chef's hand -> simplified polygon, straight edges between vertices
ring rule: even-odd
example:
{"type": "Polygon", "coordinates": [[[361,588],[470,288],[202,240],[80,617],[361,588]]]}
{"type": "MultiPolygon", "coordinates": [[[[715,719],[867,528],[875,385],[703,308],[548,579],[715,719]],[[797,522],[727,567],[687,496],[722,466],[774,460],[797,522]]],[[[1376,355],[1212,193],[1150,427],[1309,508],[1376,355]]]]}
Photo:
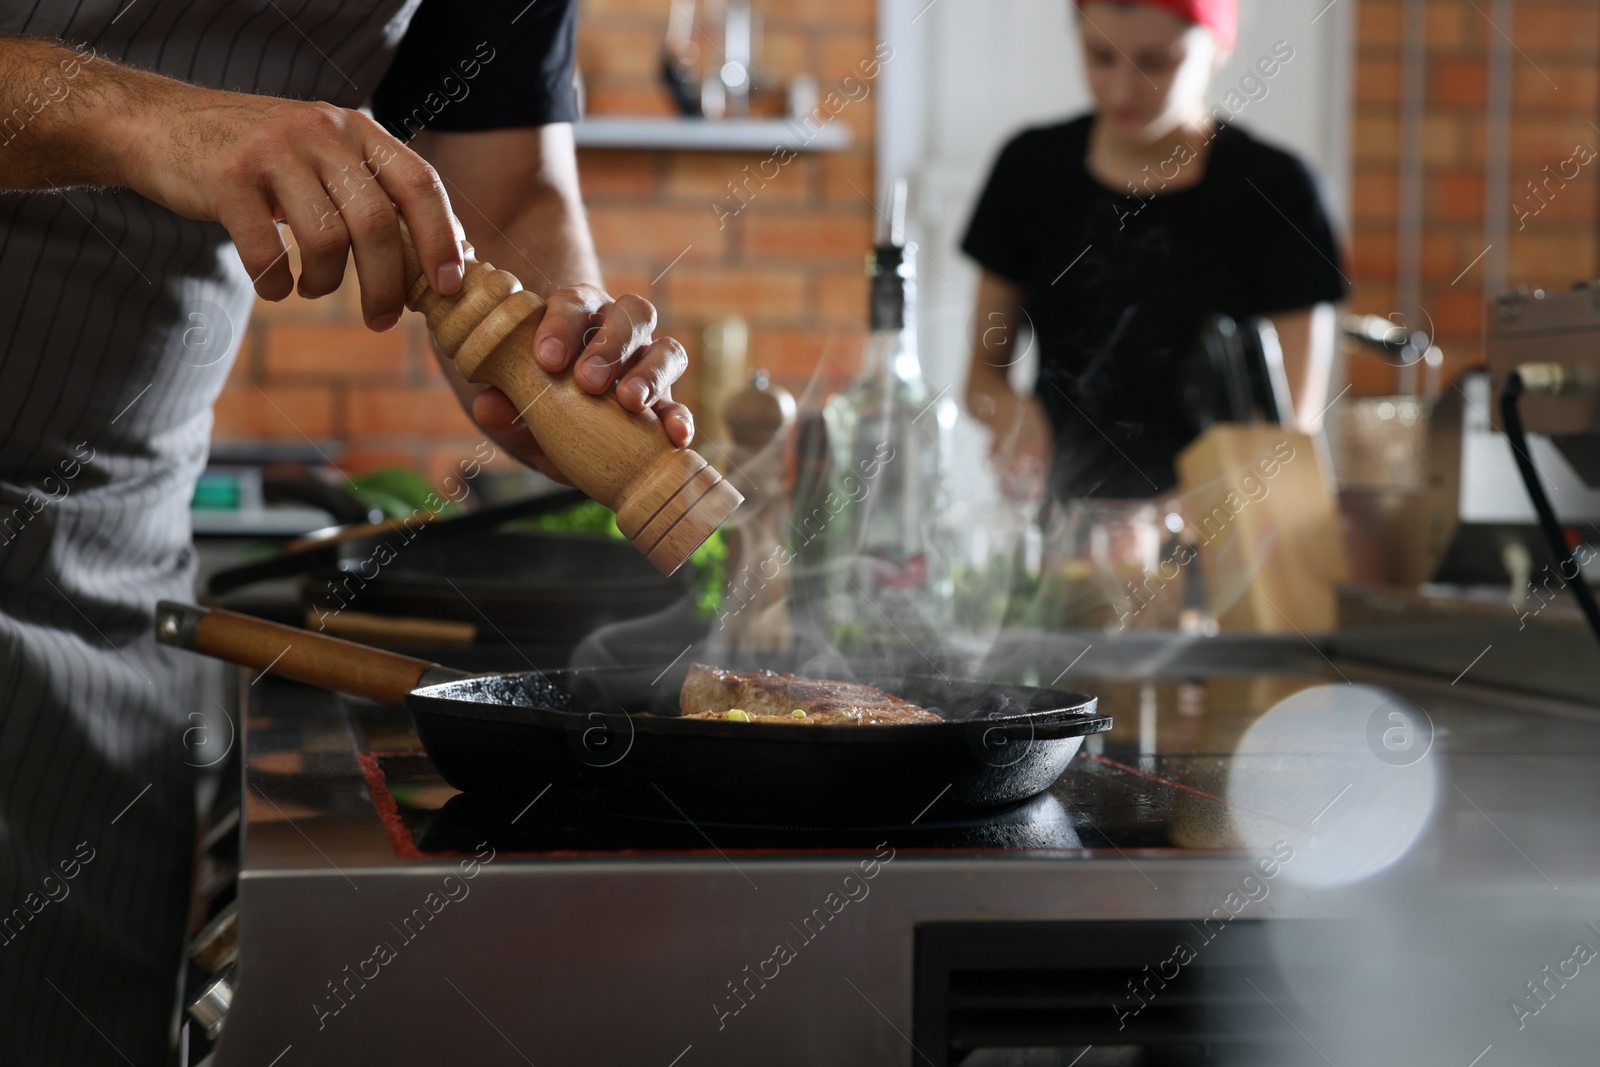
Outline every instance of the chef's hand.
{"type": "Polygon", "coordinates": [[[405,280],[398,219],[405,216],[429,282],[440,293],[451,294],[461,287],[463,265],[444,188],[432,166],[360,112],[330,105],[206,89],[140,72],[127,73],[140,84],[149,104],[129,113],[118,181],[187,218],[219,221],[230,233],[259,296],[272,302],[287,297],[294,286],[285,244],[275,223],[286,220],[301,256],[298,290],[305,297],[321,297],[338,289],[353,251],[364,319],[375,330],[392,328],[404,310],[405,280]]]}
{"type": "Polygon", "coordinates": [[[259,295],[273,301],[287,296],[294,283],[276,221],[287,221],[302,252],[301,293],[322,296],[338,288],[352,249],[360,281],[363,312],[369,325],[383,329],[397,321],[403,301],[403,266],[396,205],[409,223],[427,276],[440,292],[459,290],[463,267],[442,185],[433,169],[367,116],[330,105],[202,88],[40,39],[0,36],[0,115],[26,118],[26,137],[13,136],[8,125],[0,164],[0,188],[57,189],[75,186],[126,186],[187,218],[220,222],[232,237],[259,295]]]}
{"type": "Polygon", "coordinates": [[[1020,500],[1034,500],[1042,498],[1054,446],[1054,434],[1039,398],[1016,396],[1010,417],[998,423],[991,444],[991,456],[997,468],[1003,490],[1007,495],[1020,500]]]}
{"type": "MultiPolygon", "coordinates": [[[[693,418],[688,408],[672,399],[671,388],[688,367],[684,347],[674,338],[652,336],[658,317],[652,303],[633,293],[614,298],[597,286],[584,284],[558,288],[548,295],[533,345],[533,357],[546,372],[561,373],[570,368],[580,386],[589,393],[601,394],[614,386],[618,401],[631,412],[653,411],[661,419],[668,438],[676,447],[687,447],[693,437],[693,418]]],[[[520,459],[558,481],[569,481],[540,447],[515,406],[500,390],[488,387],[474,397],[471,409],[474,419],[520,459]]]]}

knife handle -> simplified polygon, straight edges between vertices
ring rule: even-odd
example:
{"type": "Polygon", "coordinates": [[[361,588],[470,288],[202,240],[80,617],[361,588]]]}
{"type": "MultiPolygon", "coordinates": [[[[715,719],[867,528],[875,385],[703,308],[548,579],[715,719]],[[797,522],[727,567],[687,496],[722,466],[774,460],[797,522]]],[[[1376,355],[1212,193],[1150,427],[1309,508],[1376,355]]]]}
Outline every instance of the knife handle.
{"type": "Polygon", "coordinates": [[[419,686],[466,677],[463,673],[427,661],[222,609],[209,609],[164,600],[158,604],[154,627],[158,642],[280,676],[397,707],[403,706],[405,695],[419,686]]]}
{"type": "Polygon", "coordinates": [[[532,349],[545,303],[508,272],[475,260],[471,246],[462,238],[465,276],[460,291],[445,297],[429,287],[408,229],[402,220],[401,229],[406,268],[407,307],[423,314],[440,350],[452,359],[466,380],[497,387],[510,398],[543,450],[580,489],[616,512],[619,529],[663,574],[671,574],[737,509],[743,498],[697,451],[674,448],[654,411],[628,412],[610,391],[598,396],[583,391],[571,373],[549,374],[535,362],[532,349]]]}

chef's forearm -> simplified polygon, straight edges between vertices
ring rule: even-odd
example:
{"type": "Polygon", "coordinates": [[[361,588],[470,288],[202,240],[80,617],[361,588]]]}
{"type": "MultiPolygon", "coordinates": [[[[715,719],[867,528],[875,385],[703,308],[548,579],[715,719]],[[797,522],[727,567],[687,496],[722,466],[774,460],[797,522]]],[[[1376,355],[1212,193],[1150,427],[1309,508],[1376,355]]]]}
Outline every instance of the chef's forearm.
{"type": "Polygon", "coordinates": [[[556,185],[542,183],[531,186],[521,207],[502,228],[481,228],[474,240],[479,258],[500,265],[518,276],[525,286],[543,296],[555,288],[586,283],[603,288],[601,273],[581,200],[574,189],[569,193],[556,185]]]}
{"type": "Polygon", "coordinates": [[[529,289],[543,296],[564,286],[602,282],[580,195],[572,131],[568,123],[548,126],[472,132],[420,132],[410,145],[436,168],[479,259],[511,272],[529,289]]]}
{"type": "Polygon", "coordinates": [[[966,406],[975,419],[993,430],[1010,423],[1021,399],[1012,388],[1003,370],[998,370],[987,363],[981,353],[975,353],[970,368],[965,394],[966,406]]]}
{"type": "MultiPolygon", "coordinates": [[[[489,262],[516,275],[527,289],[546,297],[554,289],[577,284],[601,285],[601,275],[574,180],[571,187],[537,178],[520,182],[513,198],[516,208],[498,213],[490,203],[484,211],[459,195],[454,207],[480,262],[489,262]]],[[[473,398],[484,387],[467,382],[456,370],[453,362],[433,345],[433,352],[464,409],[471,415],[473,398]]],[[[508,441],[491,433],[504,446],[508,441]]]]}
{"type": "Polygon", "coordinates": [[[126,183],[127,135],[141,100],[162,94],[171,81],[150,73],[116,65],[85,46],[74,49],[36,38],[0,37],[0,187],[11,189],[43,189],[81,185],[117,185],[126,183]]]}
{"type": "Polygon", "coordinates": [[[1022,290],[1018,285],[987,270],[980,271],[975,303],[971,349],[972,353],[965,396],[968,409],[979,421],[993,429],[1008,425],[1015,416],[1022,400],[1010,386],[1008,370],[1016,362],[1022,313],[1022,290]]]}
{"type": "MultiPolygon", "coordinates": [[[[471,242],[476,260],[491,263],[516,275],[526,288],[545,297],[554,289],[573,284],[601,285],[600,272],[580,200],[557,187],[530,183],[523,191],[519,210],[499,220],[474,211],[463,203],[454,205],[471,242]]],[[[462,403],[470,411],[471,398],[481,389],[453,373],[453,363],[434,347],[434,352],[462,403]]]]}

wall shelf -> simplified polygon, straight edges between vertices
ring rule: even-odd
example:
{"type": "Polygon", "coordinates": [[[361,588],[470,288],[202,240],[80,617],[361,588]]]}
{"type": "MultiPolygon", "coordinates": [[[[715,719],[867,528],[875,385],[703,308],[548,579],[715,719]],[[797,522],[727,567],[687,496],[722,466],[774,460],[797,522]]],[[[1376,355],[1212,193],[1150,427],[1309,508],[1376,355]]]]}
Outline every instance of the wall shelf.
{"type": "Polygon", "coordinates": [[[740,150],[769,151],[781,147],[796,151],[836,151],[849,145],[853,137],[850,128],[836,118],[820,126],[809,126],[798,119],[724,119],[593,116],[574,124],[576,145],[588,148],[634,148],[736,151],[740,150]]]}

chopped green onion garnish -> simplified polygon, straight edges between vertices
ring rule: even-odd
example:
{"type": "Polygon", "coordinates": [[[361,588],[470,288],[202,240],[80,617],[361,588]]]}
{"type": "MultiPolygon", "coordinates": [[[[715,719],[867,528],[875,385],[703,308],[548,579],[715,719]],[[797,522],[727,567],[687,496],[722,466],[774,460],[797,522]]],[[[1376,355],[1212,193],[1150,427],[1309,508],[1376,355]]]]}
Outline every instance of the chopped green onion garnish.
{"type": "Polygon", "coordinates": [[[738,709],[731,709],[727,714],[729,721],[744,722],[749,722],[750,718],[745,711],[738,709]]]}
{"type": "Polygon", "coordinates": [[[799,708],[792,710],[790,714],[792,718],[799,719],[803,719],[807,717],[805,711],[799,708]]]}

